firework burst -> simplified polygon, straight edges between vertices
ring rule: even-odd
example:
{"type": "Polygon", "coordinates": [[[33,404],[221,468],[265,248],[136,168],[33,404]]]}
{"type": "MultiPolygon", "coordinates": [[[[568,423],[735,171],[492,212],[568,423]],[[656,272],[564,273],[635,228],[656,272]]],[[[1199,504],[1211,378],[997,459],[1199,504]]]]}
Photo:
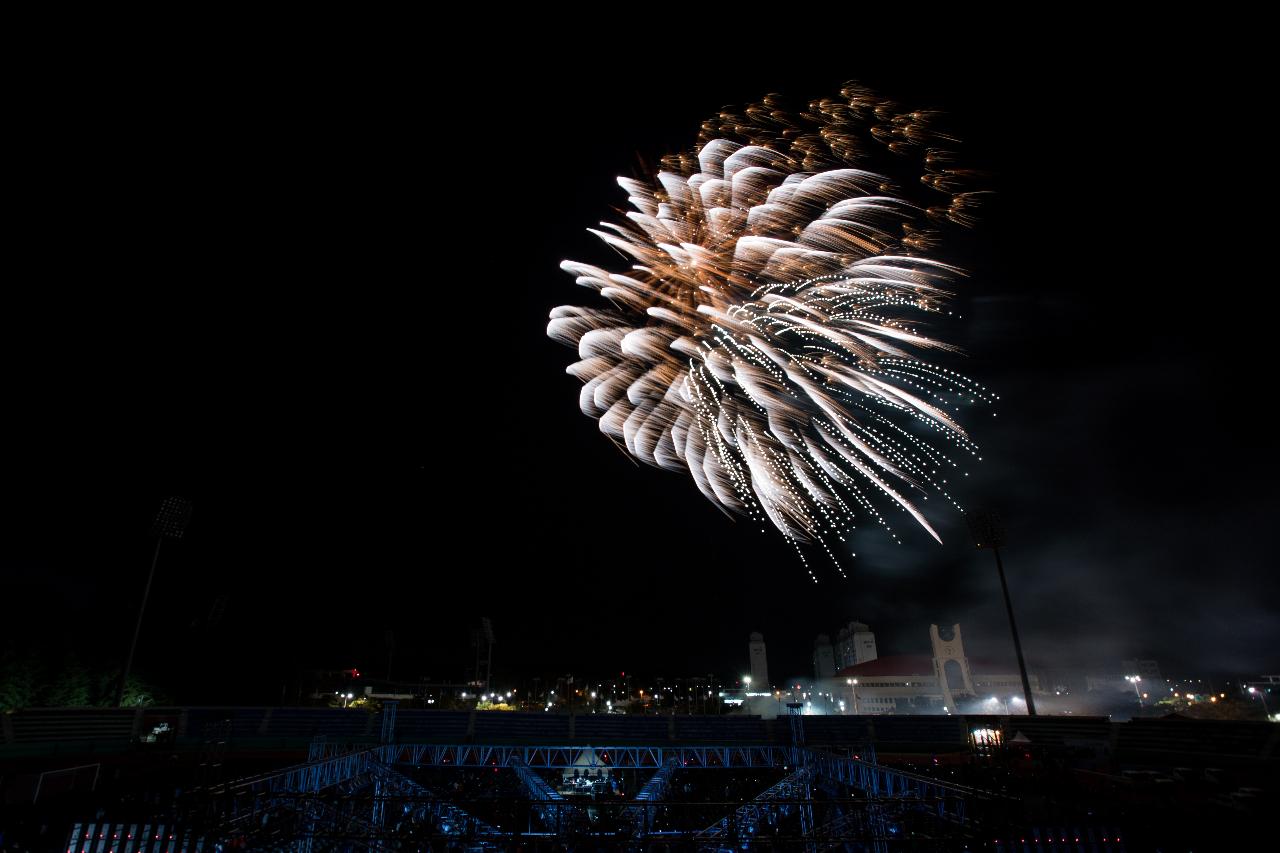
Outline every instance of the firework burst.
{"type": "Polygon", "coordinates": [[[886,510],[905,512],[937,540],[938,535],[914,501],[936,495],[954,504],[945,484],[963,457],[978,454],[956,417],[965,407],[993,400],[981,385],[919,356],[955,348],[920,331],[923,318],[948,313],[949,287],[961,271],[935,256],[949,228],[970,223],[976,198],[973,173],[955,166],[955,141],[935,130],[931,114],[906,110],[851,84],[836,98],[789,110],[776,96],[704,122],[696,151],[664,158],[651,180],[618,178],[634,210],[592,232],[632,262],[624,272],[566,260],[561,267],[612,304],[605,308],[561,306],[550,312],[549,337],[576,348],[581,359],[567,371],[584,382],[579,407],[636,459],[664,469],[688,472],[701,492],[720,509],[775,527],[793,545],[816,581],[801,543],[824,549],[842,575],[849,534],[861,520],[880,524],[896,539],[886,510]]]}

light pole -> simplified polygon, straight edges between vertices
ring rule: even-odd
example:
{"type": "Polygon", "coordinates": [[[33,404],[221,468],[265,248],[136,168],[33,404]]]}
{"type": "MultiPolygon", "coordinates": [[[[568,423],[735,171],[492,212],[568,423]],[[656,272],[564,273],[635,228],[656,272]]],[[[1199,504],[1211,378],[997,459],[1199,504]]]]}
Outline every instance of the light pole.
{"type": "Polygon", "coordinates": [[[856,687],[859,681],[855,678],[846,679],[851,691],[854,716],[859,714],[858,702],[856,694],[856,687]]]}
{"type": "Polygon", "coordinates": [[[971,513],[967,516],[971,533],[976,547],[980,549],[990,549],[994,554],[1010,626],[1027,708],[1028,715],[1035,716],[1036,711],[1005,575],[999,550],[1005,543],[1004,529],[997,514],[992,511],[971,513]]]}
{"type": "Polygon", "coordinates": [[[1132,684],[1135,690],[1140,708],[1143,707],[1142,695],[1138,684],[1141,682],[1141,677],[1137,675],[1131,675],[1129,676],[1125,676],[1126,680],[1132,684]]]}
{"type": "Polygon", "coordinates": [[[117,687],[115,702],[116,707],[123,705],[124,694],[134,658],[144,614],[154,576],[162,542],[166,539],[181,539],[192,514],[192,503],[184,498],[170,497],[164,500],[153,522],[152,533],[156,539],[155,546],[148,576],[141,600],[136,624],[128,654],[117,687]]]}
{"type": "Polygon", "coordinates": [[[1264,708],[1264,715],[1270,720],[1270,714],[1265,695],[1265,690],[1259,690],[1254,686],[1249,686],[1247,690],[1250,695],[1260,697],[1264,708]]]}

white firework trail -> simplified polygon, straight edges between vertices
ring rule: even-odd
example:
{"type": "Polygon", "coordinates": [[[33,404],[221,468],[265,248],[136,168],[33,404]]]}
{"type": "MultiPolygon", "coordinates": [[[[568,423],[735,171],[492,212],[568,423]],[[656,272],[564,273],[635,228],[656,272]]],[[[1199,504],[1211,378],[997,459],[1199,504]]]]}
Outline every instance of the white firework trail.
{"type": "Polygon", "coordinates": [[[843,576],[850,532],[865,518],[894,533],[885,511],[894,506],[942,541],[914,500],[936,495],[957,505],[945,486],[963,458],[979,452],[956,418],[965,407],[996,399],[971,379],[921,359],[926,352],[956,349],[919,331],[919,317],[947,313],[951,284],[962,271],[933,255],[945,229],[970,224],[978,192],[970,188],[977,174],[954,166],[954,141],[932,129],[933,115],[899,107],[850,84],[839,99],[821,100],[789,112],[775,96],[737,112],[725,111],[704,125],[695,152],[665,158],[652,180],[618,179],[633,209],[622,223],[603,223],[594,233],[632,262],[623,273],[566,260],[561,267],[613,304],[606,308],[563,306],[552,310],[548,336],[577,349],[580,360],[567,371],[584,382],[579,407],[640,462],[691,475],[698,489],[719,508],[778,528],[816,580],[801,543],[820,546],[843,576]],[[895,182],[887,173],[910,173],[907,181],[895,182]]]}

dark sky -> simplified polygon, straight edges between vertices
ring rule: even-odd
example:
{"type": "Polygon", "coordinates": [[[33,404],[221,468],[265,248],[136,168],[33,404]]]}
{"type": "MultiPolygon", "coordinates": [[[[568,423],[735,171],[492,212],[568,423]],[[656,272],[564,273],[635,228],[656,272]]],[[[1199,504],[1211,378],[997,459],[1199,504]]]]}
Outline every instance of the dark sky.
{"type": "Polygon", "coordinates": [[[106,660],[125,647],[150,552],[149,519],[165,494],[189,495],[196,511],[186,540],[163,554],[139,663],[146,674],[191,696],[266,698],[299,666],[385,668],[384,630],[394,629],[401,675],[461,678],[469,628],[483,614],[495,619],[498,672],[735,672],[745,665],[748,632],[765,632],[774,679],[807,671],[812,638],[856,617],[876,629],[882,654],[924,652],[930,622],[961,622],[971,654],[1007,656],[1007,630],[989,557],[972,549],[958,517],[935,516],[945,546],[912,529],[898,547],[868,530],[845,582],[828,572],[815,587],[781,538],[726,519],[682,477],[633,465],[577,409],[577,381],[563,373],[573,354],[544,338],[547,310],[592,299],[556,266],[562,258],[609,261],[585,231],[625,202],[613,178],[693,143],[699,121],[721,106],[777,91],[801,98],[828,96],[853,77],[907,104],[945,109],[1000,193],[957,256],[973,273],[963,284],[965,357],[949,362],[1002,395],[999,417],[974,429],[985,455],[959,497],[1001,509],[1010,533],[1006,564],[1032,662],[1111,666],[1126,655],[1154,656],[1173,671],[1275,672],[1280,634],[1272,537],[1277,512],[1269,405],[1269,233],[1250,207],[1267,164],[1253,93],[1230,73],[1155,54],[1139,62],[1103,46],[1089,56],[1019,47],[976,54],[857,52],[809,63],[618,64],[580,46],[554,54],[490,46],[464,67],[367,48],[359,52],[116,54],[86,69],[59,72],[25,105],[22,214],[1,317],[7,454],[0,456],[6,637],[106,660]],[[196,628],[219,595],[229,596],[221,624],[196,628]]]}

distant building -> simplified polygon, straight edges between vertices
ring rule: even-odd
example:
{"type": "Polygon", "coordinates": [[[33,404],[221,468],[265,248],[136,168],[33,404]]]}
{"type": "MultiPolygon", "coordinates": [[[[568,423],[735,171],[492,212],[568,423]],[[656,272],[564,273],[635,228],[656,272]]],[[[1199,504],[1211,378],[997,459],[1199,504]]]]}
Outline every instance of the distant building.
{"type": "Polygon", "coordinates": [[[754,632],[749,637],[749,656],[751,679],[751,685],[755,690],[768,691],[772,686],[768,676],[766,650],[762,633],[754,632]]]}
{"type": "Polygon", "coordinates": [[[829,635],[821,634],[816,638],[814,647],[813,660],[815,677],[818,681],[832,678],[836,670],[834,652],[829,635]]]}
{"type": "Polygon", "coordinates": [[[865,623],[853,621],[839,631],[834,649],[836,662],[839,668],[853,666],[877,659],[875,635],[865,623]]]}
{"type": "Polygon", "coordinates": [[[1157,661],[1153,660],[1134,659],[1121,661],[1122,675],[1128,676],[1137,675],[1144,681],[1155,683],[1164,681],[1164,679],[1157,661]]]}
{"type": "Polygon", "coordinates": [[[1087,674],[1085,678],[1086,690],[1090,692],[1116,692],[1131,691],[1133,686],[1122,677],[1115,674],[1087,674]]]}
{"type": "Polygon", "coordinates": [[[1153,688],[1157,684],[1165,685],[1166,681],[1156,660],[1131,659],[1120,661],[1117,669],[1113,666],[1101,671],[1089,671],[1084,678],[1086,691],[1107,693],[1114,692],[1135,692],[1135,685],[1130,679],[1137,675],[1141,682],[1153,688]]]}
{"type": "MultiPolygon", "coordinates": [[[[834,694],[845,697],[847,711],[863,714],[924,713],[958,712],[1023,713],[1021,679],[1015,667],[981,662],[975,667],[964,651],[959,625],[944,626],[932,625],[930,631],[933,654],[879,657],[839,669],[832,684],[834,694]]],[[[1039,692],[1038,679],[1033,675],[1030,679],[1033,692],[1039,692]]]]}
{"type": "Polygon", "coordinates": [[[960,627],[957,623],[949,626],[930,625],[930,634],[933,656],[934,669],[938,677],[938,684],[944,706],[953,709],[957,707],[956,696],[970,696],[978,694],[967,656],[964,653],[960,627]]]}

